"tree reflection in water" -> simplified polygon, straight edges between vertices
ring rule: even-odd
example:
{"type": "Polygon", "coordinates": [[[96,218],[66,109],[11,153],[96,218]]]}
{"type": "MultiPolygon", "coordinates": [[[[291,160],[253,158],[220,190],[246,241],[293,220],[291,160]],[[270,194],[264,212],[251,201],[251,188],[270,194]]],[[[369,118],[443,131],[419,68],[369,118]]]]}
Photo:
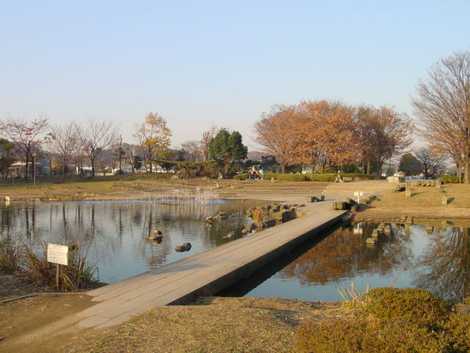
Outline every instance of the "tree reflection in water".
{"type": "Polygon", "coordinates": [[[440,297],[452,300],[460,301],[464,298],[470,296],[470,228],[450,227],[441,232],[435,232],[431,235],[432,243],[428,246],[423,255],[419,260],[419,264],[423,270],[417,272],[416,277],[416,286],[427,289],[433,292],[440,297]]]}
{"type": "Polygon", "coordinates": [[[368,246],[365,241],[377,224],[365,224],[363,234],[354,234],[351,227],[339,228],[333,232],[307,252],[283,269],[279,274],[281,278],[296,278],[302,284],[320,284],[352,278],[361,273],[375,273],[384,275],[399,267],[404,270],[410,268],[412,253],[408,246],[409,239],[404,233],[402,228],[394,226],[393,235],[381,237],[378,243],[373,246],[368,246]]]}
{"type": "Polygon", "coordinates": [[[0,207],[0,239],[10,239],[17,242],[39,247],[43,241],[64,244],[78,244],[91,263],[98,266],[101,281],[115,281],[139,273],[156,268],[162,265],[213,247],[237,238],[237,230],[245,220],[244,209],[253,206],[253,203],[212,201],[208,203],[190,201],[167,203],[149,200],[150,201],[67,202],[19,204],[4,208],[0,207]],[[219,211],[229,212],[232,216],[210,228],[203,219],[219,211]],[[164,235],[163,241],[159,244],[145,239],[155,227],[160,229],[164,235]],[[176,245],[188,241],[193,245],[192,251],[185,253],[178,253],[174,251],[176,245]],[[226,237],[232,231],[234,236],[226,237]]]}

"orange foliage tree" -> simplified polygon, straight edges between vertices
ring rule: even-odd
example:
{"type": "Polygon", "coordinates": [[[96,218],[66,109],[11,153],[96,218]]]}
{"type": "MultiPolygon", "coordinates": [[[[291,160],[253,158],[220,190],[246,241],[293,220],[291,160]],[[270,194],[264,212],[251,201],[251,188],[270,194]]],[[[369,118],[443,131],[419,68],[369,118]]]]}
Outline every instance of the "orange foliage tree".
{"type": "Polygon", "coordinates": [[[412,125],[408,118],[390,108],[361,107],[357,108],[338,102],[323,101],[304,101],[296,105],[288,106],[277,106],[268,114],[264,114],[260,121],[256,123],[257,142],[263,146],[266,152],[274,156],[281,165],[283,172],[287,166],[295,165],[312,165],[323,171],[327,167],[334,167],[340,169],[346,165],[373,162],[380,170],[385,160],[409,145],[412,125]]]}

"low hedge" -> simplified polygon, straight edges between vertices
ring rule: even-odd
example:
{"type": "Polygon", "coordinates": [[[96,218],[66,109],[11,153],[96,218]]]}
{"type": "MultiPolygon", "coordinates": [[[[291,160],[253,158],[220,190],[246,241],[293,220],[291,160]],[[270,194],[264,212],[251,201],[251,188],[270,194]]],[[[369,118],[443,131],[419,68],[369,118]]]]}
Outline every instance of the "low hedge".
{"type": "Polygon", "coordinates": [[[329,353],[409,353],[461,353],[470,352],[470,314],[461,313],[452,311],[446,302],[437,298],[427,291],[418,289],[406,289],[383,288],[372,290],[361,298],[360,305],[354,307],[352,314],[339,318],[325,319],[318,321],[305,321],[296,332],[294,351],[298,353],[310,353],[314,352],[329,353]]]}
{"type": "MultiPolygon", "coordinates": [[[[280,181],[304,181],[327,182],[335,182],[338,173],[309,173],[305,174],[297,173],[265,173],[264,179],[272,179],[280,181]]],[[[375,179],[374,176],[358,173],[343,173],[340,175],[344,178],[348,178],[355,181],[358,180],[366,180],[375,179]]]]}
{"type": "Polygon", "coordinates": [[[382,326],[376,326],[370,321],[356,317],[347,319],[333,319],[326,321],[312,322],[301,325],[296,336],[294,352],[299,353],[379,353],[449,353],[448,344],[441,334],[412,324],[392,322],[382,326]]]}
{"type": "Polygon", "coordinates": [[[400,321],[430,328],[443,321],[447,318],[449,308],[446,302],[436,297],[426,290],[411,288],[402,289],[394,288],[375,288],[368,292],[364,297],[365,309],[366,313],[373,316],[382,322],[400,321]]]}
{"type": "Polygon", "coordinates": [[[440,178],[442,183],[460,183],[459,178],[457,176],[453,175],[445,175],[440,178]]]}

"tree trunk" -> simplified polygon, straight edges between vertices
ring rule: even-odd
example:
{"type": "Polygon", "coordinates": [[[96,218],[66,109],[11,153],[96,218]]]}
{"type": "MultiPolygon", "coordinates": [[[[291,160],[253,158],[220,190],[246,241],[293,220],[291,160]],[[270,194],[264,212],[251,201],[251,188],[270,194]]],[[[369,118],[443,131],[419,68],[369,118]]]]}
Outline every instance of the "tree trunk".
{"type": "Polygon", "coordinates": [[[29,174],[29,152],[26,152],[26,159],[25,163],[26,162],[25,166],[24,177],[25,180],[28,180],[29,174]]]}
{"type": "Polygon", "coordinates": [[[285,164],[281,164],[281,173],[285,173],[286,168],[285,164]]]}
{"type": "Polygon", "coordinates": [[[470,183],[469,166],[469,155],[470,151],[469,140],[469,128],[468,124],[469,122],[467,118],[467,124],[465,132],[464,151],[464,162],[463,160],[464,166],[464,181],[465,185],[470,183]]]}
{"type": "Polygon", "coordinates": [[[93,158],[90,158],[91,165],[92,171],[92,177],[95,177],[95,158],[91,157],[93,158]]]}
{"type": "Polygon", "coordinates": [[[458,183],[462,183],[462,172],[460,163],[456,163],[457,174],[458,182],[458,183]]]}

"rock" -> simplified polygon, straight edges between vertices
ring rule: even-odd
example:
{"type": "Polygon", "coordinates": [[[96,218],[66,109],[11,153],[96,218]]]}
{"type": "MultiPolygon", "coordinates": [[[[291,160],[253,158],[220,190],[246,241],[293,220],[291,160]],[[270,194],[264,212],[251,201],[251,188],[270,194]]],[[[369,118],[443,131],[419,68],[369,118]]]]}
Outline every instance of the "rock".
{"type": "Polygon", "coordinates": [[[6,339],[6,337],[2,336],[0,336],[0,341],[2,341],[6,339]]]}
{"type": "Polygon", "coordinates": [[[303,208],[307,206],[305,204],[301,204],[297,206],[300,208],[303,208]]]}
{"type": "Polygon", "coordinates": [[[178,245],[175,247],[175,251],[180,252],[185,252],[190,250],[192,246],[191,243],[187,242],[180,245],[178,245]]]}
{"type": "Polygon", "coordinates": [[[246,228],[248,231],[248,233],[252,233],[257,231],[256,230],[258,229],[258,226],[254,223],[249,224],[251,225],[246,226],[246,228]]]}
{"type": "Polygon", "coordinates": [[[346,210],[350,207],[349,206],[347,202],[339,201],[335,201],[333,204],[333,208],[336,210],[346,210]]]}
{"type": "Polygon", "coordinates": [[[287,222],[296,218],[296,214],[295,209],[293,210],[286,210],[282,212],[281,218],[281,222],[283,223],[287,222]]]}
{"type": "Polygon", "coordinates": [[[367,238],[366,240],[366,244],[369,245],[375,245],[377,243],[377,239],[373,238],[367,238]]]}
{"type": "Polygon", "coordinates": [[[267,228],[274,227],[276,225],[276,221],[274,219],[270,219],[268,220],[263,222],[262,226],[264,227],[262,228],[267,228]]]}
{"type": "Polygon", "coordinates": [[[215,219],[213,216],[210,216],[205,219],[206,223],[210,224],[210,225],[214,224],[216,220],[215,219]]]}
{"type": "Polygon", "coordinates": [[[234,236],[234,232],[229,232],[225,237],[224,235],[223,239],[230,239],[234,236]]]}
{"type": "Polygon", "coordinates": [[[393,230],[391,225],[389,224],[387,224],[384,226],[383,233],[385,236],[389,236],[393,235],[393,230]]]}
{"type": "Polygon", "coordinates": [[[449,197],[448,197],[445,195],[443,195],[441,200],[441,204],[444,206],[448,205],[449,201],[449,197]]]}
{"type": "Polygon", "coordinates": [[[379,233],[378,229],[374,229],[371,234],[371,238],[372,238],[377,240],[379,237],[379,233]]]}
{"type": "Polygon", "coordinates": [[[224,220],[222,219],[226,219],[228,218],[228,214],[225,212],[221,211],[214,217],[220,219],[224,220]]]}
{"type": "Polygon", "coordinates": [[[279,212],[281,208],[282,207],[278,204],[277,204],[273,206],[272,211],[275,212],[279,212]]]}

